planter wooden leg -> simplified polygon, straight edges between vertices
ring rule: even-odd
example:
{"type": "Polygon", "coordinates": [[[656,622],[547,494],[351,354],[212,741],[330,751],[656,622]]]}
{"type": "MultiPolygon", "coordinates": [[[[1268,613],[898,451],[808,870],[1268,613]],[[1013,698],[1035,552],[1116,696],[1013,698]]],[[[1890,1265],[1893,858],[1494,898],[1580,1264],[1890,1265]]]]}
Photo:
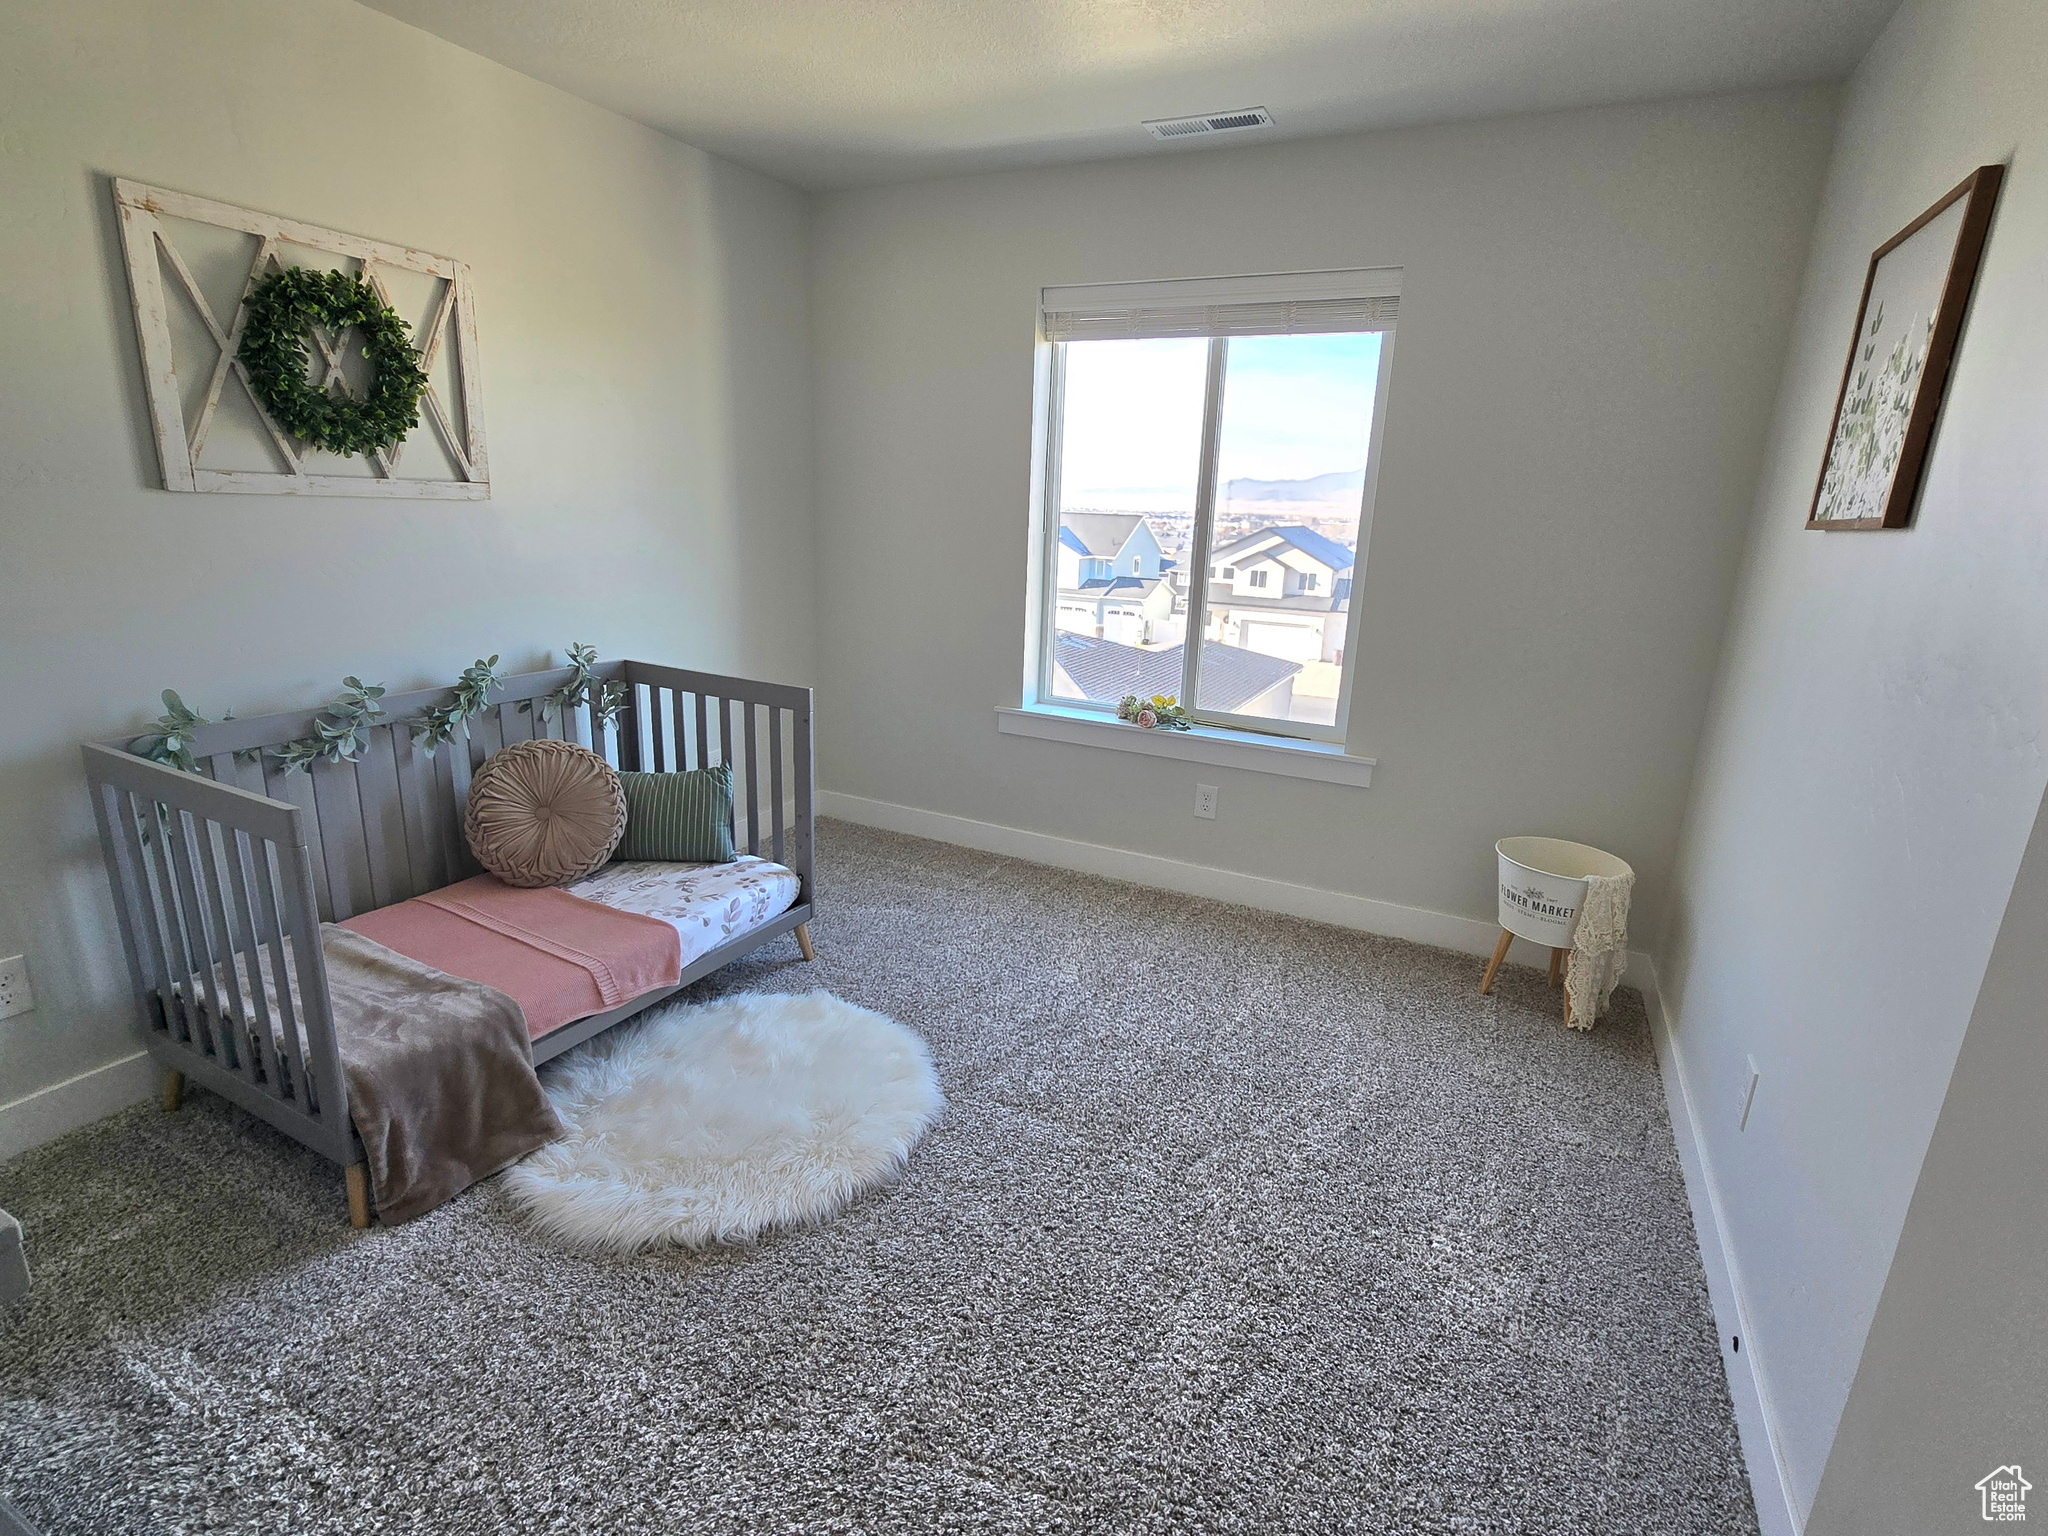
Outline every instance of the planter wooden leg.
{"type": "Polygon", "coordinates": [[[813,962],[815,958],[813,943],[806,924],[800,924],[795,927],[794,932],[804,962],[813,962]]]}
{"type": "MultiPolygon", "coordinates": [[[[1564,1021],[1567,1027],[1572,1027],[1573,1011],[1568,985],[1566,985],[1563,994],[1563,1009],[1564,1021]]],[[[1568,981],[1568,969],[1569,957],[1567,953],[1566,966],[1564,979],[1568,981]]]]}
{"type": "Polygon", "coordinates": [[[1509,930],[1503,929],[1485,972],[1480,990],[1482,995],[1489,995],[1492,990],[1499,970],[1504,961],[1513,937],[1509,930]]]}
{"type": "Polygon", "coordinates": [[[359,1163],[346,1167],[345,1178],[351,1226],[356,1229],[367,1229],[370,1225],[370,1203],[366,1164],[359,1163]]]}
{"type": "Polygon", "coordinates": [[[1562,948],[1553,947],[1551,954],[1549,973],[1549,985],[1554,988],[1558,987],[1561,983],[1562,972],[1561,968],[1565,952],[1562,948]]]}
{"type": "Polygon", "coordinates": [[[181,1106],[185,1082],[184,1074],[174,1070],[167,1070],[164,1076],[162,1096],[162,1107],[165,1113],[176,1112],[181,1106]]]}

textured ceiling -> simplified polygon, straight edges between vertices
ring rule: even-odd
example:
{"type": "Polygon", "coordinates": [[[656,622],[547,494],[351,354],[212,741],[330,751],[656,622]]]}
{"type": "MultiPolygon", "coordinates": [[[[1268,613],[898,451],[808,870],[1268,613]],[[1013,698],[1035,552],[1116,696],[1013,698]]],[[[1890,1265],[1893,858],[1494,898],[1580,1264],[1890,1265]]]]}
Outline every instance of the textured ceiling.
{"type": "Polygon", "coordinates": [[[825,188],[1145,152],[1188,153],[1199,144],[1156,145],[1141,120],[1262,104],[1278,121],[1258,138],[1289,137],[1845,77],[1899,0],[867,0],[369,0],[377,9],[684,140],[807,188],[825,188]]]}

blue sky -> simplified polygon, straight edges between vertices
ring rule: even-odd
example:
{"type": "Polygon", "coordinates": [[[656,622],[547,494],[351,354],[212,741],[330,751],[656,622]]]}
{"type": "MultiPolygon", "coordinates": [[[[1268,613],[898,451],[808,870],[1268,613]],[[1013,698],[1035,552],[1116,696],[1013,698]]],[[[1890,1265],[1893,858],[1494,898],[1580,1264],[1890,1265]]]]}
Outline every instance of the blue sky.
{"type": "MultiPolygon", "coordinates": [[[[1197,466],[1207,343],[1201,339],[1073,343],[1067,347],[1061,497],[1065,506],[1114,506],[1161,511],[1191,508],[1197,466]]],[[[1222,478],[1289,480],[1364,467],[1377,375],[1380,336],[1365,334],[1238,338],[1230,342],[1220,467],[1222,478]]]]}

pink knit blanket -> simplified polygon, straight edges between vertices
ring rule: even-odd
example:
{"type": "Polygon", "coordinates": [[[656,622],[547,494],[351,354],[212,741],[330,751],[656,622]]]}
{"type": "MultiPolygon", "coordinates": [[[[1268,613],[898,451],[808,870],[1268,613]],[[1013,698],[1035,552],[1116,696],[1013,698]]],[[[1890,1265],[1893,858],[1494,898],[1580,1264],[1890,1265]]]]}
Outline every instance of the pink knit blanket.
{"type": "Polygon", "coordinates": [[[434,969],[492,987],[511,996],[524,1012],[529,1038],[536,1039],[568,1023],[608,1010],[680,980],[680,940],[674,927],[657,919],[604,906],[554,888],[516,889],[488,874],[346,920],[339,925],[434,969]]]}

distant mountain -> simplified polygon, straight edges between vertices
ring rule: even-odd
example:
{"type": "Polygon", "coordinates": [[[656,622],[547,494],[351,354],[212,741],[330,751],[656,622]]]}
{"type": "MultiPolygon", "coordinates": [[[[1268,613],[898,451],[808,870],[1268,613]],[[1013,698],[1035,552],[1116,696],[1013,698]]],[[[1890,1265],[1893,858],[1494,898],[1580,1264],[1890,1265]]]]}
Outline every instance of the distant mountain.
{"type": "Polygon", "coordinates": [[[1273,481],[1243,478],[1228,480],[1225,489],[1225,499],[1232,502],[1255,501],[1320,502],[1356,496],[1362,492],[1364,474],[1362,470],[1328,473],[1304,479],[1273,481]]]}

